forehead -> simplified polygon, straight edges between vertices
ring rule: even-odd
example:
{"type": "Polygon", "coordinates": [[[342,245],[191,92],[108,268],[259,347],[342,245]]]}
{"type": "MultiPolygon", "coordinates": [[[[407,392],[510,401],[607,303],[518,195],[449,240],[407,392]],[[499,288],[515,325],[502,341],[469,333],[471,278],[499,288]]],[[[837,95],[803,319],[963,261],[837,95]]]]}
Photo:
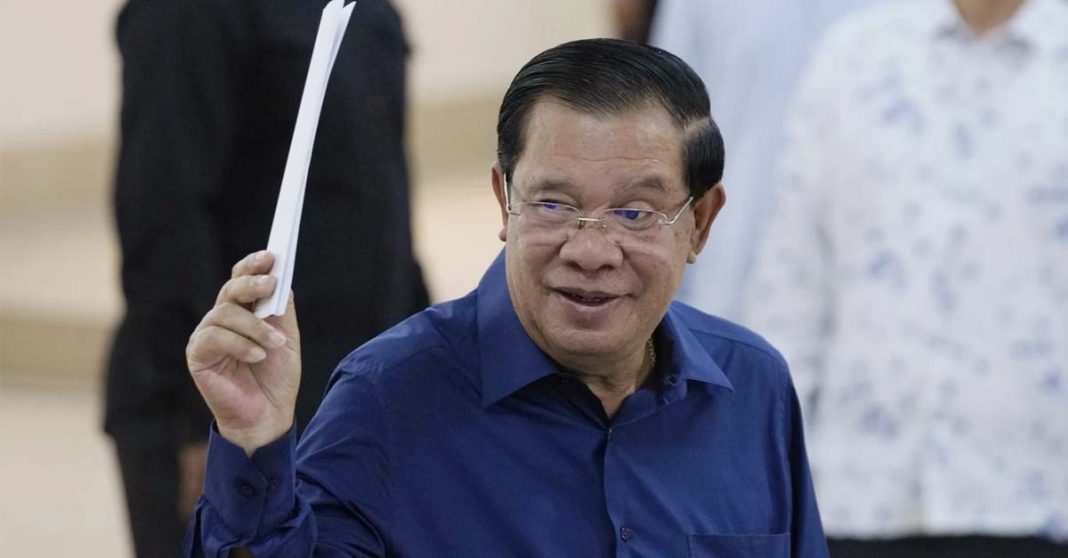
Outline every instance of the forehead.
{"type": "Polygon", "coordinates": [[[540,100],[531,112],[525,128],[524,147],[514,170],[514,181],[530,185],[541,183],[567,183],[582,184],[584,189],[598,185],[609,188],[638,182],[659,183],[670,193],[674,190],[684,191],[682,152],[682,131],[676,127],[667,111],[655,105],[612,115],[589,114],[550,100],[540,100]]]}

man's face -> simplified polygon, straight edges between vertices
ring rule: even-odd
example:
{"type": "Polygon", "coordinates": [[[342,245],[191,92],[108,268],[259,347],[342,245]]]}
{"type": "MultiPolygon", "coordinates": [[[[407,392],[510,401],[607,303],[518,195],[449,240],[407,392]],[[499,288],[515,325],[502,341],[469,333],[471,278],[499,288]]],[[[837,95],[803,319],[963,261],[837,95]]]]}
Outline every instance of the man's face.
{"type": "MultiPolygon", "coordinates": [[[[680,282],[685,264],[694,259],[706,240],[710,224],[723,201],[722,187],[717,187],[684,211],[674,225],[656,227],[637,235],[591,223],[581,228],[574,222],[553,226],[540,225],[526,207],[517,217],[505,211],[504,180],[496,167],[493,178],[505,225],[501,235],[507,243],[507,277],[510,294],[521,324],[539,347],[565,366],[593,369],[623,361],[644,350],[644,344],[663,317],[680,282]]],[[[586,217],[599,217],[605,208],[651,208],[673,217],[690,195],[682,173],[683,134],[662,108],[652,107],[612,116],[595,116],[578,112],[559,103],[542,100],[533,108],[525,130],[525,147],[514,170],[509,192],[513,208],[524,202],[553,202],[574,206],[586,217]]]]}

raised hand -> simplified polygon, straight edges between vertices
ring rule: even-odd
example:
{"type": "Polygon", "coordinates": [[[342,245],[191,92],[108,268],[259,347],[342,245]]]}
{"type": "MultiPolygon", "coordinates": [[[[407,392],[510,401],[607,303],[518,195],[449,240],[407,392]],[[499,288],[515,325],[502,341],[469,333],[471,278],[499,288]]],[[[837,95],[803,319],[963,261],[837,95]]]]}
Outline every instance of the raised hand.
{"type": "Polygon", "coordinates": [[[256,300],[270,296],[277,282],[268,274],[275,258],[269,253],[262,251],[247,256],[233,267],[232,277],[222,288],[213,309],[207,313],[191,336],[186,350],[187,366],[201,394],[214,416],[220,433],[229,441],[241,447],[250,455],[257,449],[285,435],[292,426],[301,370],[299,331],[291,292],[286,314],[261,320],[254,315],[252,306],[256,300]]]}

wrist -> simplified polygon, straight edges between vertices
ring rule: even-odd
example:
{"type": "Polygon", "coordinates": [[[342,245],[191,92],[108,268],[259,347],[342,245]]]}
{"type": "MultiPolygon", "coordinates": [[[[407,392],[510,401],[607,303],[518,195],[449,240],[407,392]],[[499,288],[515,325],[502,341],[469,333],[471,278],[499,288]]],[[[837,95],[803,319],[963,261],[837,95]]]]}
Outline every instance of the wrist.
{"type": "Polygon", "coordinates": [[[276,421],[272,421],[266,424],[261,423],[249,428],[234,428],[218,423],[219,434],[229,442],[243,449],[247,456],[251,457],[256,450],[272,443],[287,435],[293,426],[293,416],[276,421]]]}

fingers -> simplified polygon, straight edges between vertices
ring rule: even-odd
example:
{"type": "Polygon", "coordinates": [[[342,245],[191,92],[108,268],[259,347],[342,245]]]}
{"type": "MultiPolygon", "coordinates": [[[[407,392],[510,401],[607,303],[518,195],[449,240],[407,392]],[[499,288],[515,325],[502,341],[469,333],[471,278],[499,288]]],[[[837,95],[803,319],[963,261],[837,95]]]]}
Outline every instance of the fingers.
{"type": "Polygon", "coordinates": [[[232,269],[232,278],[247,275],[256,275],[269,273],[274,263],[274,255],[265,250],[250,254],[235,264],[232,269]]]}
{"type": "Polygon", "coordinates": [[[206,315],[204,321],[205,326],[222,328],[254,342],[265,348],[278,348],[286,343],[286,335],[245,308],[234,304],[220,304],[206,315]]]}
{"type": "Polygon", "coordinates": [[[258,318],[245,308],[233,303],[224,303],[217,306],[207,314],[191,338],[187,353],[188,364],[191,370],[198,370],[211,365],[226,357],[249,363],[257,363],[266,358],[268,350],[285,345],[287,339],[285,335],[265,321],[258,318]]]}
{"type": "Polygon", "coordinates": [[[248,363],[257,363],[264,359],[270,349],[284,346],[288,340],[283,323],[281,330],[258,318],[250,310],[249,305],[272,294],[278,280],[266,274],[275,260],[268,251],[260,251],[246,257],[232,267],[233,277],[223,286],[218,295],[215,306],[203,319],[191,337],[187,349],[187,363],[192,371],[211,366],[227,357],[248,363]]]}
{"type": "Polygon", "coordinates": [[[277,321],[277,326],[289,340],[293,348],[299,350],[300,340],[300,336],[296,310],[295,305],[295,295],[291,289],[288,298],[287,307],[285,313],[281,316],[276,317],[277,321]]]}
{"type": "Polygon", "coordinates": [[[187,364],[192,372],[196,372],[214,365],[224,358],[231,358],[251,364],[258,363],[266,358],[266,352],[263,347],[248,338],[221,327],[211,325],[198,329],[192,336],[187,352],[187,364]]]}
{"type": "Polygon", "coordinates": [[[272,296],[277,280],[269,275],[240,275],[231,279],[221,288],[215,304],[234,303],[244,305],[250,304],[260,299],[272,296]]]}

